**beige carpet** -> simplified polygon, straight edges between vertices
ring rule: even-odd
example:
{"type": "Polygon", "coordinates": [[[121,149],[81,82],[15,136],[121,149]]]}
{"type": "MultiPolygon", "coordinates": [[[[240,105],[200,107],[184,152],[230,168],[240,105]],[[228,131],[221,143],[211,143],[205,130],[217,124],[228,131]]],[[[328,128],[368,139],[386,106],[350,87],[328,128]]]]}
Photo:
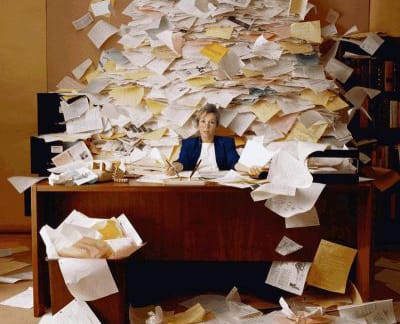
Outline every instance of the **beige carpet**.
{"type": "MultiPolygon", "coordinates": [[[[0,305],[0,323],[5,324],[31,324],[38,323],[40,319],[33,316],[33,309],[24,309],[0,305]]],[[[0,248],[10,248],[20,246],[24,246],[31,247],[31,236],[27,234],[0,234],[0,248]]],[[[33,285],[32,281],[23,281],[13,284],[8,284],[0,283],[0,302],[15,295],[25,290],[29,287],[33,285]]],[[[24,253],[19,253],[12,256],[15,260],[31,263],[31,252],[22,252],[24,253]]],[[[31,270],[28,267],[15,272],[23,272],[31,270]]]]}
{"type": "MultiPolygon", "coordinates": [[[[0,305],[0,324],[37,324],[41,319],[33,317],[33,309],[26,309],[11,307],[0,305]]],[[[31,246],[31,240],[30,235],[18,235],[0,234],[0,249],[19,246],[31,246]]],[[[15,295],[23,291],[32,285],[32,281],[23,281],[13,284],[6,284],[0,283],[0,302],[15,295]]],[[[381,283],[376,281],[371,278],[371,284],[372,300],[377,300],[381,299],[392,298],[396,301],[400,301],[400,296],[386,287],[381,283]]],[[[400,261],[400,251],[393,252],[383,252],[375,253],[374,260],[381,256],[400,261]]],[[[23,253],[15,254],[13,258],[20,261],[31,262],[31,252],[25,252],[23,253]]],[[[265,305],[257,305],[257,299],[256,301],[251,298],[245,301],[250,303],[255,307],[265,308],[265,305]]],[[[28,271],[29,268],[24,268],[19,271],[28,271]]],[[[397,304],[399,313],[400,313],[400,303],[397,304]]],[[[167,306],[166,309],[168,309],[168,304],[162,306],[167,306]]],[[[377,271],[380,269],[374,269],[377,271]]]]}
{"type": "MultiPolygon", "coordinates": [[[[5,324],[35,324],[39,322],[40,318],[35,318],[33,315],[33,309],[25,309],[6,306],[0,305],[0,323],[5,324]]],[[[6,284],[0,283],[0,302],[15,295],[23,291],[32,285],[32,281],[24,281],[13,284],[6,284]]]]}

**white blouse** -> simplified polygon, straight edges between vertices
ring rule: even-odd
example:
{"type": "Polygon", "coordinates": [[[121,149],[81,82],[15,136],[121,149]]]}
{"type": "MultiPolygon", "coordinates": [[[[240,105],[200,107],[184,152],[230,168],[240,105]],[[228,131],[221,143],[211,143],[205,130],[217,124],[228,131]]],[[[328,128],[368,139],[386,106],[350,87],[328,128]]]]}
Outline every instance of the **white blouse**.
{"type": "Polygon", "coordinates": [[[213,171],[218,171],[219,169],[216,160],[214,143],[202,143],[201,153],[198,161],[201,160],[201,162],[198,169],[200,171],[204,171],[208,172],[213,171]]]}

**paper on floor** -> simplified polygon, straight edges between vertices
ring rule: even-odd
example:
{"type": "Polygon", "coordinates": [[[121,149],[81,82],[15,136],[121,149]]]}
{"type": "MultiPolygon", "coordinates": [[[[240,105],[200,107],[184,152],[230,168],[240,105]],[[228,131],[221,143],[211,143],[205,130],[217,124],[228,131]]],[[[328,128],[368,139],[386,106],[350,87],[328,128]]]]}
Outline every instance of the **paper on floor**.
{"type": "Polygon", "coordinates": [[[32,287],[28,287],[26,290],[8,299],[4,300],[0,303],[0,305],[10,306],[13,307],[24,308],[28,309],[33,307],[33,291],[32,287]]]}

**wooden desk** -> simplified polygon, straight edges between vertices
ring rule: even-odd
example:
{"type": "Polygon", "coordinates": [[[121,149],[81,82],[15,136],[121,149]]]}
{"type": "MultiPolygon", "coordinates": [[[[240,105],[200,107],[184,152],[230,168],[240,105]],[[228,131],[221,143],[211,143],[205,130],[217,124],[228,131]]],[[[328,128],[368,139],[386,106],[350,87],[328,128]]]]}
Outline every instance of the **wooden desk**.
{"type": "Polygon", "coordinates": [[[64,186],[49,186],[45,181],[32,187],[32,219],[34,306],[34,316],[40,316],[49,304],[48,272],[45,260],[45,247],[38,233],[41,227],[47,224],[54,228],[74,209],[92,217],[107,218],[125,213],[147,244],[142,250],[146,259],[157,260],[198,261],[248,261],[301,260],[312,261],[321,238],[344,244],[359,249],[356,261],[356,284],[364,300],[369,300],[371,238],[372,214],[372,190],[369,184],[349,185],[327,185],[317,203],[321,226],[295,229],[285,229],[284,219],[268,210],[262,202],[253,202],[247,190],[212,185],[202,186],[167,186],[141,183],[121,184],[108,183],[76,187],[64,186]],[[286,258],[273,251],[284,234],[305,247],[286,258]]]}

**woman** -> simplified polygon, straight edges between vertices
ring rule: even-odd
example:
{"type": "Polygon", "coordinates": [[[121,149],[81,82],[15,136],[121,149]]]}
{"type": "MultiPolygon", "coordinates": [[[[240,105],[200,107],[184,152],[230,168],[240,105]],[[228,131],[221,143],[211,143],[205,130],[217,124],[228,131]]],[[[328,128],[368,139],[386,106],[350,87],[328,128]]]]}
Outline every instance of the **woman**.
{"type": "Polygon", "coordinates": [[[220,115],[215,105],[208,104],[197,113],[196,121],[200,136],[182,140],[182,146],[178,160],[174,162],[166,168],[165,173],[172,176],[181,171],[186,170],[193,170],[197,164],[197,169],[203,171],[214,171],[235,169],[239,171],[248,171],[250,176],[257,177],[262,169],[254,167],[249,169],[238,164],[239,156],[235,147],[234,141],[231,137],[215,136],[215,132],[219,124],[220,115]]]}

